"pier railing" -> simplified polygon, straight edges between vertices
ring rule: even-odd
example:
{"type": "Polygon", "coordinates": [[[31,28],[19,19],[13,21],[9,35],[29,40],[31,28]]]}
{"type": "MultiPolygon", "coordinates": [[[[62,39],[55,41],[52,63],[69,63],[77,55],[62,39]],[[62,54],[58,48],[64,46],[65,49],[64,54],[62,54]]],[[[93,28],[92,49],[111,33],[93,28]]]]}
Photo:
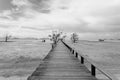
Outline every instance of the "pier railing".
{"type": "Polygon", "coordinates": [[[104,75],[110,80],[118,80],[110,71],[106,71],[102,66],[96,63],[91,59],[80,53],[77,53],[80,51],[78,51],[67,44],[63,41],[62,41],[66,47],[70,50],[72,54],[74,54],[76,58],[80,58],[81,64],[84,64],[85,59],[89,64],[90,62],[91,68],[91,75],[95,77],[96,77],[96,69],[102,73],[104,75]]]}

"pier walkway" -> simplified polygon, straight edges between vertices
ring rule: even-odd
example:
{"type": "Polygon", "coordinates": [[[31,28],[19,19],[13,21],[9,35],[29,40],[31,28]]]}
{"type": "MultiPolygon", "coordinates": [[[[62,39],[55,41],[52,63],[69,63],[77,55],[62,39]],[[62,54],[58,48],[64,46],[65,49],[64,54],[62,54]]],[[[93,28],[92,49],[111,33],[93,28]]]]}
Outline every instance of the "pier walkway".
{"type": "Polygon", "coordinates": [[[64,44],[60,41],[59,41],[54,49],[47,55],[43,61],[43,63],[39,65],[36,69],[28,79],[29,80],[98,80],[93,76],[92,76],[90,72],[84,65],[85,64],[81,64],[80,61],[81,60],[79,60],[75,57],[74,56],[64,44]]]}

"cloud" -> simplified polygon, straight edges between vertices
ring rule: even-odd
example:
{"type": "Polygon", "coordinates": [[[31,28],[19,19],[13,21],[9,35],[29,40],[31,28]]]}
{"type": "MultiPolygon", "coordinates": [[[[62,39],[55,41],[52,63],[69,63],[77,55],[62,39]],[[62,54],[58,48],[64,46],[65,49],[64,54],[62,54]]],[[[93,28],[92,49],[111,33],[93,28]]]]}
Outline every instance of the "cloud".
{"type": "Polygon", "coordinates": [[[119,32],[120,30],[119,26],[120,24],[120,10],[119,12],[120,6],[120,1],[118,0],[14,0],[10,3],[17,7],[4,11],[0,14],[0,24],[10,24],[7,26],[13,26],[14,24],[13,30],[14,28],[19,30],[20,29],[38,30],[43,30],[58,29],[69,32],[92,33],[112,32],[119,32]]]}
{"type": "Polygon", "coordinates": [[[16,7],[21,7],[26,6],[24,7],[28,6],[31,6],[31,3],[27,0],[13,0],[11,3],[14,5],[18,6],[16,7]]]}

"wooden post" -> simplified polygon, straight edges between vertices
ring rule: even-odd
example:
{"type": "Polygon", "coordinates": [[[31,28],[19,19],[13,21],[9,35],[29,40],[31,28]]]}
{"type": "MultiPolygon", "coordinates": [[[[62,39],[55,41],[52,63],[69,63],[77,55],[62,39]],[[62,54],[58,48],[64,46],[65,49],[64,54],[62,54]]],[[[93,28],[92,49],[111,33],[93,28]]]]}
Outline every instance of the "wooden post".
{"type": "Polygon", "coordinates": [[[72,48],[70,48],[70,53],[72,50],[72,48]]]}
{"type": "Polygon", "coordinates": [[[78,54],[77,51],[75,57],[78,58],[78,54]]]}
{"type": "Polygon", "coordinates": [[[81,56],[81,64],[84,64],[84,57],[81,56]]]}
{"type": "Polygon", "coordinates": [[[74,49],[72,53],[73,55],[74,53],[74,49]]]}
{"type": "Polygon", "coordinates": [[[94,65],[91,65],[91,74],[92,76],[96,76],[96,69],[94,65]]]}

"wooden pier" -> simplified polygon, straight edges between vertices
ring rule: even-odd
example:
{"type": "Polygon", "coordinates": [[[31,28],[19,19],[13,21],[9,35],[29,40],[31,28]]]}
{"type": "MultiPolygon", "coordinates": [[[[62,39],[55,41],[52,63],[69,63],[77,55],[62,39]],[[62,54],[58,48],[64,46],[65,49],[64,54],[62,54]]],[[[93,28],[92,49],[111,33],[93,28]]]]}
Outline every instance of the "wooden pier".
{"type": "MultiPolygon", "coordinates": [[[[78,55],[77,53],[75,57],[72,53],[74,53],[74,49],[73,51],[72,48],[67,47],[67,45],[61,41],[59,41],[54,49],[47,55],[43,61],[43,63],[39,65],[36,69],[32,74],[33,75],[29,76],[27,80],[98,80],[95,76],[95,70],[96,68],[93,63],[91,69],[93,69],[92,72],[89,71],[84,64],[84,56],[81,57],[81,61],[77,58],[75,58],[79,56],[78,55]]],[[[114,80],[110,77],[111,79],[109,80],[114,80]]],[[[116,80],[118,79],[113,79],[116,80]]]]}

